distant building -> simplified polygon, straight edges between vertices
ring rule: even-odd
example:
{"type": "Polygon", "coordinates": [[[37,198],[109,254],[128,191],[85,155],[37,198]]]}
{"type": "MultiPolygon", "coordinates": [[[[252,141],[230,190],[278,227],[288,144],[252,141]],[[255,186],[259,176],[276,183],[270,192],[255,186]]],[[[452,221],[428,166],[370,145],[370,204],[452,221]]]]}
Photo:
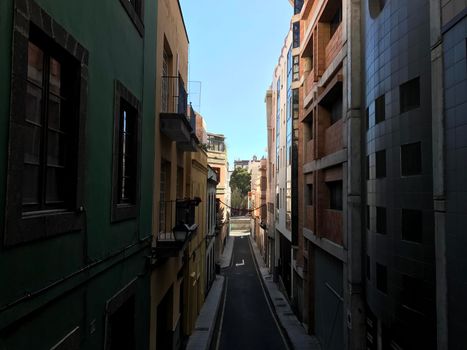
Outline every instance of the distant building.
{"type": "Polygon", "coordinates": [[[224,135],[220,134],[208,133],[207,136],[208,162],[209,166],[217,173],[218,183],[216,193],[216,197],[218,201],[218,208],[223,214],[221,220],[220,219],[221,224],[218,228],[218,235],[216,241],[216,259],[217,261],[223,250],[229,230],[228,221],[229,223],[230,203],[230,188],[228,182],[229,180],[227,150],[224,135]]]}

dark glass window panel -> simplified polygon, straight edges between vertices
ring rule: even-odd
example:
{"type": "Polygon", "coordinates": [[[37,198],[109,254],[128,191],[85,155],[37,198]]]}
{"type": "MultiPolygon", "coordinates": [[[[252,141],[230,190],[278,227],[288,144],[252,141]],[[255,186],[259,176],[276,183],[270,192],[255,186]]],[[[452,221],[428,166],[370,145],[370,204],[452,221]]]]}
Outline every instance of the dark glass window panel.
{"type": "Polygon", "coordinates": [[[370,219],[371,221],[370,213],[371,215],[370,210],[370,206],[367,205],[366,208],[366,224],[368,231],[370,228],[370,219]]]}
{"type": "Polygon", "coordinates": [[[335,33],[337,30],[339,26],[342,21],[342,6],[339,6],[339,7],[332,19],[331,18],[330,25],[330,36],[332,37],[335,33]]]}
{"type": "MultiPolygon", "coordinates": [[[[37,205],[39,204],[39,191],[40,173],[40,169],[38,165],[24,164],[23,173],[22,200],[24,206],[37,205]]],[[[38,209],[35,207],[25,207],[23,211],[28,211],[38,209]]]]}
{"type": "Polygon", "coordinates": [[[381,207],[377,207],[376,210],[376,231],[381,234],[385,234],[387,233],[386,212],[386,208],[381,207]]]}
{"type": "Polygon", "coordinates": [[[366,276],[369,281],[371,277],[371,263],[370,258],[367,254],[366,256],[366,276]]]}
{"type": "Polygon", "coordinates": [[[49,130],[48,132],[47,149],[47,165],[56,166],[60,166],[65,167],[65,159],[67,140],[67,135],[63,133],[49,130]]]}
{"type": "Polygon", "coordinates": [[[401,146],[401,176],[410,176],[417,175],[421,174],[422,169],[421,150],[421,142],[414,143],[401,146]]]}
{"type": "Polygon", "coordinates": [[[293,48],[298,48],[300,45],[300,22],[294,22],[293,25],[293,44],[292,42],[293,48]]]}
{"type": "Polygon", "coordinates": [[[29,41],[28,48],[28,80],[33,83],[39,86],[42,86],[43,80],[44,58],[44,52],[37,46],[33,43],[29,41]]]}
{"type": "Polygon", "coordinates": [[[368,130],[370,125],[370,117],[369,108],[366,108],[366,130],[368,130]]]}
{"type": "Polygon", "coordinates": [[[406,209],[402,209],[401,216],[401,223],[402,239],[408,241],[420,243],[422,242],[423,230],[423,218],[422,211],[416,210],[406,209]]]}
{"type": "Polygon", "coordinates": [[[137,155],[136,138],[137,118],[136,111],[125,102],[122,98],[121,103],[120,132],[119,159],[119,184],[120,188],[118,189],[119,203],[130,203],[134,204],[136,201],[136,163],[137,155]]]}
{"type": "Polygon", "coordinates": [[[383,96],[378,97],[375,102],[375,123],[377,124],[385,120],[385,95],[381,95],[383,96]]]}
{"type": "Polygon", "coordinates": [[[418,77],[411,80],[401,85],[400,86],[400,112],[403,113],[416,108],[420,107],[420,82],[418,77]]]}
{"type": "Polygon", "coordinates": [[[385,150],[381,150],[381,151],[376,152],[376,178],[382,178],[386,177],[386,152],[385,150]]]}
{"type": "Polygon", "coordinates": [[[46,204],[63,203],[66,199],[66,187],[73,185],[66,181],[66,172],[64,168],[60,167],[47,167],[46,193],[46,204]]]}
{"type": "Polygon", "coordinates": [[[42,128],[32,124],[27,123],[25,127],[24,148],[24,162],[28,164],[32,164],[39,165],[40,163],[40,156],[42,140],[42,128]]]}
{"type": "Polygon", "coordinates": [[[424,307],[424,297],[423,282],[419,279],[411,277],[407,275],[402,275],[402,304],[412,309],[423,313],[424,307]]]}
{"type": "Polygon", "coordinates": [[[135,299],[133,295],[119,307],[109,318],[109,331],[110,333],[108,350],[135,350],[135,299]]]}
{"type": "Polygon", "coordinates": [[[294,14],[299,14],[301,12],[304,2],[304,0],[294,0],[294,14]]]}
{"type": "Polygon", "coordinates": [[[26,120],[30,122],[34,123],[38,125],[42,125],[41,113],[42,111],[42,89],[33,84],[29,83],[27,84],[26,99],[26,120]]]}
{"type": "Polygon", "coordinates": [[[49,70],[50,68],[49,77],[49,92],[57,95],[60,95],[61,91],[61,65],[56,59],[52,58],[50,60],[50,65],[49,70]]]}
{"type": "Polygon", "coordinates": [[[64,106],[65,101],[61,98],[50,93],[48,104],[48,127],[55,130],[60,131],[66,131],[66,124],[64,118],[63,104],[64,106]]]}
{"type": "Polygon", "coordinates": [[[313,184],[307,184],[308,194],[308,205],[313,205],[313,184]]]}
{"type": "Polygon", "coordinates": [[[334,182],[329,182],[327,183],[329,190],[330,200],[330,204],[329,208],[335,210],[342,210],[343,208],[343,194],[342,181],[332,181],[334,182]]]}
{"type": "Polygon", "coordinates": [[[333,124],[342,118],[343,109],[342,102],[342,97],[340,94],[339,96],[334,102],[331,106],[331,124],[333,124]]]}
{"type": "Polygon", "coordinates": [[[370,157],[368,156],[366,156],[366,179],[369,180],[370,178],[370,157]]]}
{"type": "Polygon", "coordinates": [[[379,290],[384,293],[387,293],[387,267],[383,265],[376,263],[376,285],[379,290]]]}

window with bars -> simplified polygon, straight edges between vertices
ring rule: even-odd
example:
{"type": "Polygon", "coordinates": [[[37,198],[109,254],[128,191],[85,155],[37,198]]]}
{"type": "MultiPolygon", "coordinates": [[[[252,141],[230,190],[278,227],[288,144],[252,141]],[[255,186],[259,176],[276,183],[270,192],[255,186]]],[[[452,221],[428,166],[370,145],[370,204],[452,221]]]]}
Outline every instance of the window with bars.
{"type": "Polygon", "coordinates": [[[139,101],[122,83],[117,81],[115,88],[115,110],[114,133],[113,172],[112,220],[116,221],[128,219],[136,217],[137,209],[139,202],[139,185],[140,163],[140,112],[141,106],[139,101]]]}

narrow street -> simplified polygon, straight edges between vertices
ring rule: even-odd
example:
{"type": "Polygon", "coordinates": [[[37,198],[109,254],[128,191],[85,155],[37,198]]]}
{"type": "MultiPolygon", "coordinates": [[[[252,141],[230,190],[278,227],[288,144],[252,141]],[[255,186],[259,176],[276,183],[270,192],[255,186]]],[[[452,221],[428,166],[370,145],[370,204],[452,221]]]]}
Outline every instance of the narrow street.
{"type": "Polygon", "coordinates": [[[283,332],[279,327],[263,288],[249,242],[249,234],[235,237],[233,252],[232,263],[230,267],[224,269],[224,274],[226,278],[226,289],[218,327],[217,338],[213,345],[214,349],[230,350],[263,349],[289,349],[283,336],[283,332]]]}

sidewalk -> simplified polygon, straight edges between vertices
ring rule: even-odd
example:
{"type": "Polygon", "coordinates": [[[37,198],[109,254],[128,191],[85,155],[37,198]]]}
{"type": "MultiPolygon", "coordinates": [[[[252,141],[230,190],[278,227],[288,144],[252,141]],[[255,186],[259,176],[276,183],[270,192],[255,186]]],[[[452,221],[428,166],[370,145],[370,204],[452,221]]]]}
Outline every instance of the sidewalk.
{"type": "Polygon", "coordinates": [[[224,249],[223,253],[220,258],[219,261],[221,269],[224,268],[229,267],[231,263],[233,249],[234,239],[235,238],[230,235],[225,239],[227,240],[224,249]]]}
{"type": "MultiPolygon", "coordinates": [[[[225,277],[221,275],[216,275],[216,278],[208,294],[195,324],[195,328],[192,334],[189,338],[186,350],[207,350],[210,348],[216,324],[217,317],[219,310],[224,289],[225,283],[225,277]]],[[[220,258],[220,264],[221,268],[225,268],[231,265],[234,242],[234,237],[228,236],[224,251],[220,258]]]]}
{"type": "Polygon", "coordinates": [[[274,283],[267,267],[266,267],[255,241],[254,241],[250,235],[250,240],[254,253],[255,258],[259,268],[265,286],[273,305],[274,305],[276,315],[282,327],[285,331],[292,345],[294,350],[320,350],[321,348],[318,340],[316,337],[308,335],[303,327],[293,312],[285,297],[279,289],[276,283],[274,283]]]}

